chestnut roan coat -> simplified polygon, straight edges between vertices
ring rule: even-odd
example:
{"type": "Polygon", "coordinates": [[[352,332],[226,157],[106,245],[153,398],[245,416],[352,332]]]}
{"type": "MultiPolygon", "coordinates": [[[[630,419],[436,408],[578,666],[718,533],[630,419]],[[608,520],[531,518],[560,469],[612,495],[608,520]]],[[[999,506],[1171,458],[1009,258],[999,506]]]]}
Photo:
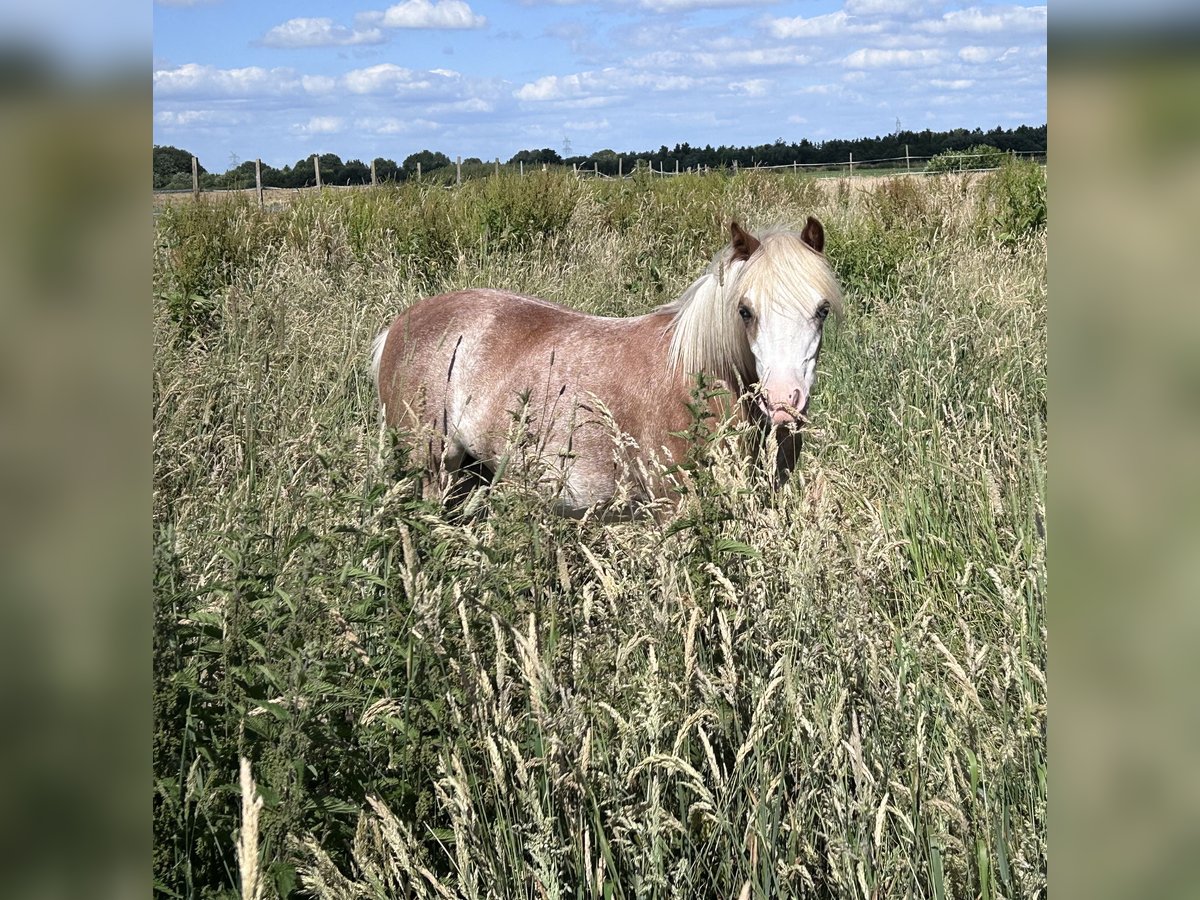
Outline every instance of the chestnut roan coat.
{"type": "Polygon", "coordinates": [[[607,514],[626,515],[664,489],[661,467],[684,460],[689,446],[679,434],[690,427],[698,372],[736,398],[729,411],[777,434],[779,474],[790,471],[813,385],[825,317],[840,306],[839,285],[824,256],[824,231],[811,216],[801,231],[772,230],[756,237],[732,223],[732,240],[681,297],[641,317],[612,318],[589,315],[540,299],[492,289],[470,289],[423,299],[401,314],[374,342],[373,370],[386,423],[400,430],[427,472],[426,492],[454,503],[516,458],[537,463],[539,480],[564,514],[579,515],[596,506],[607,514]]]}

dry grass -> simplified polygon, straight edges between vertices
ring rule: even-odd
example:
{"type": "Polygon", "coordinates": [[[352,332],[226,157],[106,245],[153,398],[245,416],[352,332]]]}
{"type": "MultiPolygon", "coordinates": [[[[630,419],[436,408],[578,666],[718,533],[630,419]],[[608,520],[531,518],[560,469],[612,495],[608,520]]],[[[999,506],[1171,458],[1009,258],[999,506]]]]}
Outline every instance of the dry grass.
{"type": "Polygon", "coordinates": [[[224,884],[221,791],[239,754],[253,759],[266,800],[260,828],[268,889],[337,897],[1037,896],[1045,893],[1045,235],[1039,230],[1007,244],[981,228],[980,178],[818,180],[746,172],[736,178],[613,185],[530,178],[446,191],[307,198],[273,217],[229,206],[200,233],[181,210],[158,222],[155,405],[157,580],[156,878],[175,889],[224,884]],[[515,473],[480,520],[453,522],[415,498],[403,458],[379,432],[364,356],[375,333],[399,308],[437,290],[472,285],[509,286],[597,312],[635,314],[674,297],[711,257],[731,216],[755,228],[812,214],[826,223],[830,258],[845,282],[847,314],[827,338],[800,472],[778,493],[748,461],[723,451],[691,473],[696,487],[670,525],[559,520],[515,473]],[[182,283],[202,286],[207,305],[180,301],[182,283]],[[201,239],[213,255],[188,255],[201,239]]]}

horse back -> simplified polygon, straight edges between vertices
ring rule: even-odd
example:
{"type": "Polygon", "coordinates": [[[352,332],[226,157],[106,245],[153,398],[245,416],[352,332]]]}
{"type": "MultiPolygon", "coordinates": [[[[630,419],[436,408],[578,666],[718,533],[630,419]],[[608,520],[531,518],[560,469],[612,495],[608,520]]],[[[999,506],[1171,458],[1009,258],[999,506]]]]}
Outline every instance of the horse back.
{"type": "Polygon", "coordinates": [[[691,380],[670,370],[667,359],[672,322],[667,312],[623,319],[593,316],[533,297],[485,288],[444,294],[420,301],[395,319],[379,352],[378,385],[389,425],[429,429],[470,456],[486,462],[503,454],[515,418],[523,411],[549,457],[572,456],[580,480],[599,485],[598,493],[611,490],[614,431],[632,437],[642,456],[665,454],[678,461],[688,445],[675,435],[688,427],[691,380]]]}

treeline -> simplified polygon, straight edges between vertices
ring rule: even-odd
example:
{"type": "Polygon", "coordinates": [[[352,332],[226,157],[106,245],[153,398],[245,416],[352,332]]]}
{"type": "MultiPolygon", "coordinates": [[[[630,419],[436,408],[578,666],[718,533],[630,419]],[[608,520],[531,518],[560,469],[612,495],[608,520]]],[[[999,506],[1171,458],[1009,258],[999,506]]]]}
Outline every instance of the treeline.
{"type": "MultiPolygon", "coordinates": [[[[920,131],[900,131],[883,137],[831,140],[818,143],[805,139],[789,143],[780,138],[773,143],[750,147],[726,146],[694,147],[687,143],[677,144],[672,148],[663,145],[657,151],[621,154],[605,150],[587,157],[573,157],[556,161],[591,168],[598,164],[600,173],[612,175],[618,171],[618,158],[624,156],[623,171],[628,172],[634,159],[651,162],[655,168],[673,170],[677,160],[681,170],[699,167],[719,168],[737,166],[744,167],[801,164],[845,165],[851,154],[856,161],[903,159],[906,153],[915,159],[930,158],[950,151],[963,151],[983,143],[1005,152],[1030,153],[1045,153],[1047,145],[1047,125],[1022,126],[1009,130],[956,129],[946,132],[920,131]]],[[[552,151],[540,152],[557,156],[552,151]]]]}
{"type": "MultiPolygon", "coordinates": [[[[748,147],[677,144],[671,149],[664,145],[654,151],[622,152],[607,149],[588,155],[564,157],[551,148],[521,150],[504,163],[508,166],[573,165],[611,175],[631,171],[635,160],[669,170],[680,169],[742,167],[800,164],[844,165],[851,156],[859,162],[910,157],[919,160],[984,144],[1007,153],[1046,153],[1047,125],[1007,129],[956,129],[949,131],[899,131],[883,137],[790,142],[778,139],[774,143],[748,147]]],[[[441,152],[423,150],[406,156],[401,163],[382,157],[373,160],[377,180],[405,181],[418,174],[444,179],[454,170],[455,160],[441,152]]],[[[154,146],[154,189],[188,189],[192,187],[192,153],[173,146],[154,146]]],[[[322,184],[347,185],[371,183],[371,164],[355,159],[344,161],[335,153],[318,154],[322,184]]],[[[316,185],[316,175],[311,155],[281,168],[261,166],[263,187],[301,188],[316,185]]],[[[254,187],[256,162],[248,159],[217,175],[199,164],[200,186],[206,189],[254,187]]],[[[494,162],[470,157],[463,160],[464,177],[490,172],[494,162]]]]}

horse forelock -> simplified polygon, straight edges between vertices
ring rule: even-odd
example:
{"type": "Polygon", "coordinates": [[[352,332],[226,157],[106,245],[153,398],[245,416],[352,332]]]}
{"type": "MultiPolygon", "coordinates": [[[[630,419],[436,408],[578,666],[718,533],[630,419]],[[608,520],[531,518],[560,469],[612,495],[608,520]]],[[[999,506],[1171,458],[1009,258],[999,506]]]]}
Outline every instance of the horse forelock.
{"type": "Polygon", "coordinates": [[[842,313],[841,289],[837,279],[823,254],[813,250],[795,231],[773,230],[760,235],[762,246],[741,271],[733,290],[738,298],[753,291],[759,302],[781,311],[810,316],[814,314],[821,301],[828,302],[832,311],[842,313]]]}
{"type": "Polygon", "coordinates": [[[820,301],[827,301],[835,312],[841,313],[841,292],[836,277],[823,256],[805,243],[797,232],[773,228],[756,236],[762,244],[746,261],[735,259],[732,243],[719,252],[706,270],[679,298],[659,309],[675,315],[669,357],[673,369],[690,375],[701,371],[724,378],[751,378],[754,372],[754,362],[737,309],[740,300],[752,292],[759,302],[792,315],[813,316],[820,301]]]}

